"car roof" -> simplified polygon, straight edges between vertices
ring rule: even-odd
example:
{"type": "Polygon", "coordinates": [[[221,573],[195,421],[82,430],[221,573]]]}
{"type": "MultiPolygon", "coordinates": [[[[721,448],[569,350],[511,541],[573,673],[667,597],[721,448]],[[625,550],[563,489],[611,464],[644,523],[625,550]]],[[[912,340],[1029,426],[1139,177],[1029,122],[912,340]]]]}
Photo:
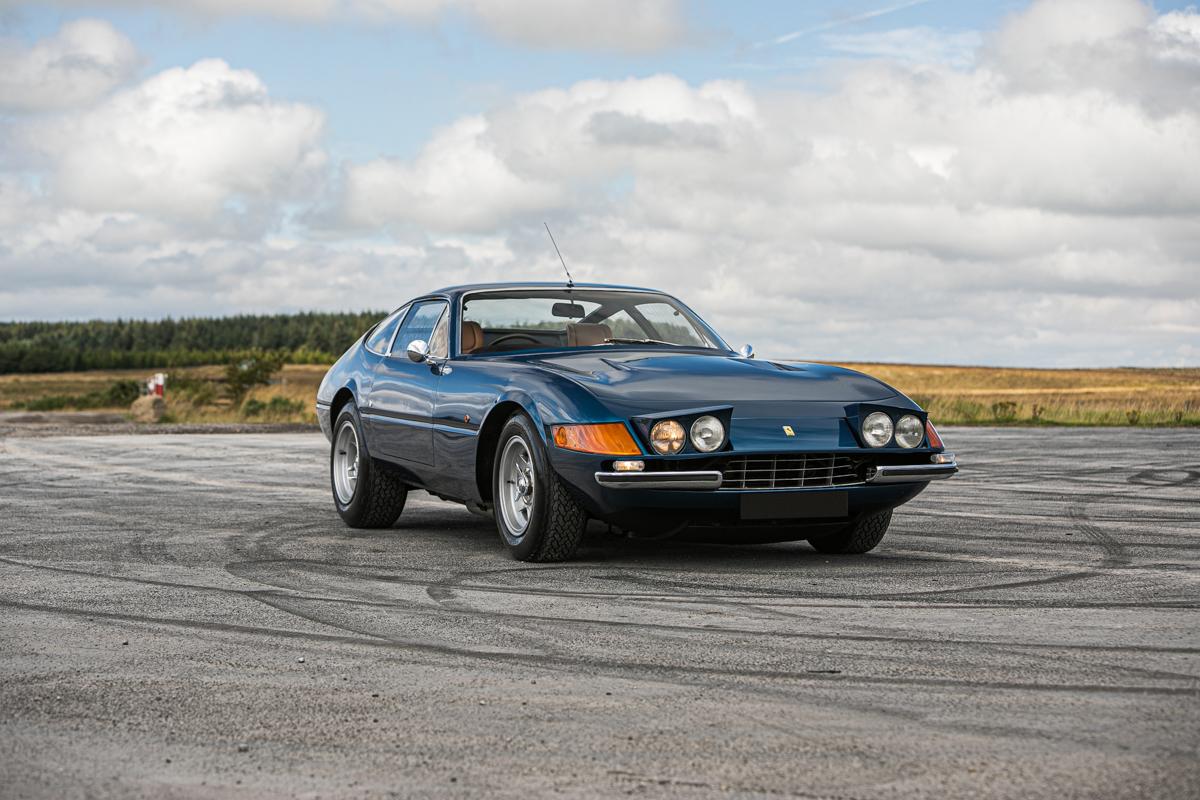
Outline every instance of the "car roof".
{"type": "MultiPolygon", "coordinates": [[[[487,291],[513,289],[568,289],[567,284],[563,282],[548,282],[523,281],[519,282],[501,282],[457,285],[443,288],[427,293],[431,295],[456,296],[478,291],[487,291]]],[[[576,289],[593,289],[620,290],[655,293],[661,294],[661,290],[634,286],[613,284],[576,282],[570,288],[576,289]]]]}

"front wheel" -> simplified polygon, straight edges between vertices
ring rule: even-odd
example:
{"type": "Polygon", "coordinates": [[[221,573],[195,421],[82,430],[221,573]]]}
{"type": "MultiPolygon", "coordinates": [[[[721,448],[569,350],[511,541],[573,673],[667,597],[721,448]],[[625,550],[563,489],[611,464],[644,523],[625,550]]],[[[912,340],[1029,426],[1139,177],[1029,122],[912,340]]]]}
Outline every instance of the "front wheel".
{"type": "Polygon", "coordinates": [[[330,459],[331,482],[335,504],[340,516],[352,528],[387,528],[393,525],[403,510],[407,495],[407,487],[387,465],[373,459],[368,452],[357,409],[353,403],[348,403],[340,412],[335,422],[330,459]]]}
{"type": "Polygon", "coordinates": [[[883,538],[890,524],[892,513],[890,509],[860,519],[849,527],[837,533],[810,539],[810,543],[818,552],[832,554],[861,554],[873,550],[883,538]]]}
{"type": "Polygon", "coordinates": [[[493,472],[493,499],[495,521],[502,540],[514,558],[524,561],[547,562],[567,560],[575,554],[586,528],[587,515],[550,468],[544,448],[531,420],[519,412],[508,420],[501,432],[493,472]]]}

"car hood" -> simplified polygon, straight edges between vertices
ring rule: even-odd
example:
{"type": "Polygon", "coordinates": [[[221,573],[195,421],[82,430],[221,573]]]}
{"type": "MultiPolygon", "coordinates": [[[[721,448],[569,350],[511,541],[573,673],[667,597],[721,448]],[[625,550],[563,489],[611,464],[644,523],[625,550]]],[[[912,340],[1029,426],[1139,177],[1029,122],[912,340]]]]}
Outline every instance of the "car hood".
{"type": "Polygon", "coordinates": [[[789,364],[742,358],[723,353],[665,352],[660,348],[649,350],[615,350],[601,353],[594,350],[532,357],[529,363],[564,376],[589,389],[598,397],[640,407],[648,411],[723,405],[741,406],[743,410],[749,405],[804,402],[845,403],[877,401],[894,397],[898,393],[893,388],[864,374],[833,366],[805,363],[789,364]]]}

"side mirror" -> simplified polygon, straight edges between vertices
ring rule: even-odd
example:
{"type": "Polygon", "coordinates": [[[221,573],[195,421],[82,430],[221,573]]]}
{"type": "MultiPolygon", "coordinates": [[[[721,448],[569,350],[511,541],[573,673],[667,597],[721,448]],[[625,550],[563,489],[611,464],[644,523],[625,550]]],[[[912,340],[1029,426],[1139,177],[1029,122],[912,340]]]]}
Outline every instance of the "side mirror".
{"type": "Polygon", "coordinates": [[[408,344],[406,350],[407,354],[411,361],[418,363],[425,362],[428,358],[428,345],[426,341],[422,340],[414,340],[408,344]]]}
{"type": "Polygon", "coordinates": [[[755,357],[755,354],[753,346],[749,344],[745,344],[738,351],[739,355],[743,358],[751,359],[755,357]]]}

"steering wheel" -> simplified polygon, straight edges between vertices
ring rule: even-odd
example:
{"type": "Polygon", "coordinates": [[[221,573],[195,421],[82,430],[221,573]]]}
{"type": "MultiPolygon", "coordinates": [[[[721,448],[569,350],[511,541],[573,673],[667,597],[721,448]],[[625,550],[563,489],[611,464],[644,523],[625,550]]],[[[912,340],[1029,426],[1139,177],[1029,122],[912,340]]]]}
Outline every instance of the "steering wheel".
{"type": "Polygon", "coordinates": [[[499,344],[508,340],[515,339],[523,339],[527,340],[535,345],[540,345],[543,343],[533,336],[525,333],[509,333],[496,338],[488,345],[489,350],[499,344]]]}

